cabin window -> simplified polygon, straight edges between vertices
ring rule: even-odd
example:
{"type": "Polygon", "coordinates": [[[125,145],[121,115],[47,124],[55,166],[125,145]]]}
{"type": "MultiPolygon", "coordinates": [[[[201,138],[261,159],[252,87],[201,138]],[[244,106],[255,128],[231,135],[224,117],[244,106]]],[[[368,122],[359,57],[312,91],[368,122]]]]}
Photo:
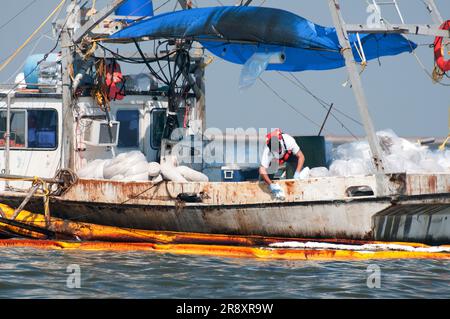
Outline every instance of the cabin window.
{"type": "Polygon", "coordinates": [[[138,110],[121,110],[116,112],[116,120],[120,122],[119,138],[118,143],[118,147],[122,147],[126,148],[131,147],[139,147],[139,122],[140,114],[138,110]]]}
{"type": "Polygon", "coordinates": [[[57,112],[54,110],[27,110],[27,127],[28,135],[27,133],[28,148],[43,149],[52,149],[56,148],[57,144],[57,112]]]}
{"type": "MultiPolygon", "coordinates": [[[[11,115],[10,132],[11,130],[10,143],[10,147],[18,149],[56,149],[58,135],[57,131],[58,123],[57,114],[56,110],[12,110],[11,115]]],[[[0,147],[4,148],[5,144],[6,123],[7,112],[2,110],[0,113],[0,147]]]]}
{"type": "Polygon", "coordinates": [[[150,137],[151,147],[154,149],[160,149],[161,145],[162,136],[163,136],[164,129],[166,118],[166,109],[154,109],[151,113],[151,139],[150,137]]]}
{"type": "MultiPolygon", "coordinates": [[[[10,110],[10,148],[26,148],[26,138],[25,134],[26,124],[26,111],[16,111],[10,110]]],[[[7,130],[7,111],[0,111],[0,147],[4,148],[6,143],[6,139],[5,134],[7,130]]]]}

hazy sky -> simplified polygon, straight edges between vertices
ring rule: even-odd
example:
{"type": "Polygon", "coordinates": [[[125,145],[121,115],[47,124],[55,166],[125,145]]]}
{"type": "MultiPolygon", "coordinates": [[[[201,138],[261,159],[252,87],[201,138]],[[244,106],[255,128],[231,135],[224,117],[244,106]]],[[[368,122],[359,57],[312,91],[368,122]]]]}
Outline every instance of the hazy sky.
{"type": "MultiPolygon", "coordinates": [[[[450,88],[432,83],[412,54],[406,53],[398,56],[383,58],[380,66],[376,60],[371,61],[362,76],[376,130],[391,128],[401,136],[427,136],[442,137],[448,134],[448,109],[450,105],[450,88]]],[[[232,127],[254,128],[278,127],[294,135],[317,135],[319,128],[291,109],[262,84],[258,82],[255,86],[244,92],[238,91],[238,84],[241,67],[218,59],[207,68],[207,125],[221,128],[232,127]]],[[[0,61],[6,59],[39,25],[61,0],[37,0],[24,12],[7,25],[1,26],[34,0],[1,0],[2,6],[0,13],[0,61]]],[[[359,120],[356,104],[351,89],[342,85],[347,79],[346,69],[342,68],[337,70],[295,73],[316,95],[329,102],[333,102],[342,111],[359,120]]],[[[275,72],[266,72],[263,77],[277,92],[293,106],[317,123],[322,123],[327,111],[307,94],[275,72]]],[[[269,7],[277,7],[291,11],[322,25],[332,25],[327,0],[266,0],[263,5],[269,7]]],[[[38,53],[47,51],[55,44],[49,24],[43,30],[6,69],[0,72],[0,82],[5,82],[20,69],[22,63],[31,51],[38,53]]],[[[433,23],[421,0],[397,0],[407,23],[433,23]]],[[[367,15],[367,0],[340,0],[346,23],[366,23],[367,15]]],[[[430,72],[433,67],[433,51],[428,45],[435,39],[428,37],[410,37],[420,45],[416,52],[430,72]]],[[[350,135],[335,119],[329,118],[326,127],[326,134],[341,135],[350,135]]],[[[361,126],[337,113],[335,113],[355,135],[365,134],[361,126]]],[[[382,13],[390,23],[399,23],[399,19],[393,8],[385,7],[382,13]]],[[[450,0],[435,0],[444,18],[450,10],[450,0]]],[[[218,0],[196,0],[199,6],[211,6],[220,5],[218,0]]],[[[173,11],[177,1],[172,0],[157,12],[173,11]]],[[[234,4],[236,0],[219,0],[224,5],[234,4]]],[[[154,0],[155,9],[167,0],[154,0]]],[[[97,0],[97,7],[103,6],[107,0],[97,0]]],[[[255,0],[253,5],[260,5],[263,0],[255,0]]]]}

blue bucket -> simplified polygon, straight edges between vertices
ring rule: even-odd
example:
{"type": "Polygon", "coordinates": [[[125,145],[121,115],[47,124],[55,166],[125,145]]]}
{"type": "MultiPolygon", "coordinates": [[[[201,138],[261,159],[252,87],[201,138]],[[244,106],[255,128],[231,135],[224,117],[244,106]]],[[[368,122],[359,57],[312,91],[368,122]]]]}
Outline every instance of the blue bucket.
{"type": "Polygon", "coordinates": [[[116,15],[120,16],[145,17],[149,16],[153,16],[153,4],[151,0],[128,0],[120,6],[118,8],[115,12],[116,15]]]}

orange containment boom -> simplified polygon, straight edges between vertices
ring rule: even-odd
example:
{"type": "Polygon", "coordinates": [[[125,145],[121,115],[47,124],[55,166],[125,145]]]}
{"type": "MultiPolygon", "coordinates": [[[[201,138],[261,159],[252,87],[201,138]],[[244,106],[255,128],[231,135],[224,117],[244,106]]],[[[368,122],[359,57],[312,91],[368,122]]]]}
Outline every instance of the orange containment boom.
{"type": "Polygon", "coordinates": [[[13,208],[0,204],[5,219],[0,219],[0,232],[30,239],[8,239],[0,240],[0,247],[6,248],[19,247],[27,247],[45,249],[60,249],[97,251],[101,250],[128,251],[132,250],[190,255],[212,256],[242,258],[254,258],[270,260],[341,260],[388,259],[450,259],[450,246],[431,247],[423,244],[413,243],[391,243],[349,240],[329,239],[322,239],[280,238],[256,236],[240,236],[213,234],[185,233],[128,229],[77,222],[52,217],[47,231],[52,233],[53,238],[48,241],[48,234],[36,230],[45,230],[46,224],[44,215],[23,211],[16,218],[16,225],[8,222],[14,212],[13,208]]]}
{"type": "Polygon", "coordinates": [[[145,251],[178,254],[183,255],[215,256],[220,257],[245,258],[254,258],[266,260],[306,260],[325,261],[329,260],[344,261],[348,260],[391,259],[450,259],[450,253],[435,253],[400,251],[376,251],[372,252],[341,250],[281,249],[257,247],[246,247],[219,245],[166,244],[138,243],[86,242],[71,242],[44,240],[6,239],[8,240],[0,240],[0,247],[8,248],[17,247],[27,247],[43,249],[56,249],[98,251],[145,251]]]}

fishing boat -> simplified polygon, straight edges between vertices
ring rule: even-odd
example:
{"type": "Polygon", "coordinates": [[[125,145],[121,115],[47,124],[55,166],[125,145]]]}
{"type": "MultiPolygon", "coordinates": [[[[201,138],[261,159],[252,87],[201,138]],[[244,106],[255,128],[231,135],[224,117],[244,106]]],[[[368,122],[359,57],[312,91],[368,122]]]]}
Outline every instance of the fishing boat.
{"type": "MultiPolygon", "coordinates": [[[[251,6],[251,0],[232,7],[191,8],[189,1],[179,1],[183,10],[153,16],[147,1],[114,0],[97,12],[71,2],[66,19],[57,23],[61,53],[35,57],[29,61],[29,72],[24,72],[24,80],[0,91],[0,114],[3,133],[0,154],[2,168],[0,202],[15,209],[13,214],[0,213],[0,232],[13,236],[19,234],[24,227],[33,232],[57,231],[67,236],[89,241],[77,231],[83,225],[89,224],[138,231],[160,231],[204,234],[322,239],[396,241],[441,244],[450,244],[450,172],[423,173],[387,172],[380,142],[372,123],[357,64],[366,60],[413,51],[416,45],[401,35],[426,35],[439,38],[450,38],[449,30],[441,27],[443,21],[433,0],[425,1],[434,21],[431,25],[382,24],[378,26],[348,25],[343,21],[339,0],[328,0],[335,27],[324,27],[284,10],[251,6]],[[198,141],[202,146],[212,142],[205,133],[205,69],[209,62],[205,51],[230,62],[245,65],[257,58],[265,58],[267,70],[294,72],[346,67],[370,147],[374,173],[354,176],[327,176],[301,180],[281,179],[276,181],[286,193],[284,202],[274,198],[265,183],[251,178],[228,181],[182,181],[123,180],[79,176],[78,172],[96,160],[112,160],[123,154],[140,151],[148,162],[167,163],[177,157],[175,150],[181,139],[198,141]],[[149,69],[150,75],[144,79],[147,89],[141,91],[136,78],[128,77],[128,87],[120,70],[120,63],[141,63],[149,69]],[[34,214],[45,215],[46,225],[29,229],[31,221],[20,214],[24,209],[34,214]],[[108,49],[110,43],[135,45],[138,54],[128,54],[108,49]],[[143,41],[159,41],[154,52],[144,52],[139,45],[143,41]],[[164,77],[156,65],[163,62],[171,69],[164,77]],[[59,65],[61,71],[48,71],[59,65]],[[58,218],[58,228],[51,222],[58,218]]],[[[190,167],[206,172],[201,161],[190,167]]]]}

